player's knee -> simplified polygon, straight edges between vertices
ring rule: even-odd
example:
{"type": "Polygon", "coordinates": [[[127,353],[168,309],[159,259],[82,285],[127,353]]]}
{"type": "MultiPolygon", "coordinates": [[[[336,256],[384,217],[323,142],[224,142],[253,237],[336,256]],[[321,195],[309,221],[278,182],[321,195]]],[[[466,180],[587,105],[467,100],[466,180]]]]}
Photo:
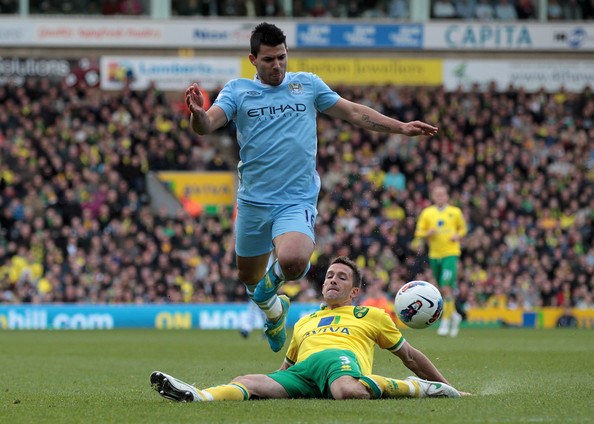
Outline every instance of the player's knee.
{"type": "Polygon", "coordinates": [[[233,379],[230,383],[238,383],[246,385],[244,384],[251,382],[251,375],[242,375],[244,376],[239,376],[233,379]]]}
{"type": "Polygon", "coordinates": [[[287,255],[283,256],[279,255],[278,261],[283,273],[287,280],[293,280],[299,278],[303,274],[307,267],[309,263],[309,258],[295,256],[291,255],[287,255]]]}
{"type": "MultiPolygon", "coordinates": [[[[229,383],[237,383],[241,384],[250,390],[250,394],[252,389],[257,388],[262,385],[264,375],[260,374],[248,374],[241,376],[236,377],[229,383]]],[[[255,392],[259,392],[256,389],[255,392]]]]}
{"type": "Polygon", "coordinates": [[[370,399],[370,395],[368,391],[363,384],[359,383],[355,384],[346,385],[334,388],[332,391],[333,398],[337,400],[354,399],[370,399]]]}

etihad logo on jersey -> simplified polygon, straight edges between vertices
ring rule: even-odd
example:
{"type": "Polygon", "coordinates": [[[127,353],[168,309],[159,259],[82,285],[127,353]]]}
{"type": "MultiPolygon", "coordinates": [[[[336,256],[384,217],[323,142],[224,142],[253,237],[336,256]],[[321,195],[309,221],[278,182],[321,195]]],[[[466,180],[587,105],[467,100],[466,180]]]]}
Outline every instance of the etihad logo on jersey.
{"type": "Polygon", "coordinates": [[[250,109],[246,112],[248,116],[260,120],[270,120],[285,117],[291,117],[297,115],[295,114],[306,112],[307,108],[305,104],[298,104],[276,105],[268,106],[250,109]]]}

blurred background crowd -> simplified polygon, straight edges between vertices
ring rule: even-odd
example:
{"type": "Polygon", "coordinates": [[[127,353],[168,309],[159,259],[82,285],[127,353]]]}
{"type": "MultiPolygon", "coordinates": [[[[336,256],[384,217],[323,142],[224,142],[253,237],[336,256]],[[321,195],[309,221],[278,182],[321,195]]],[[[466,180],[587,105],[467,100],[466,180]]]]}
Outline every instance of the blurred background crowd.
{"type": "MultiPolygon", "coordinates": [[[[318,123],[318,168],[322,181],[316,226],[317,246],[307,278],[285,284],[284,289],[294,300],[317,303],[328,260],[341,253],[355,259],[364,270],[365,289],[358,301],[375,296],[391,298],[402,284],[412,279],[432,280],[423,243],[413,237],[419,211],[430,204],[429,190],[437,181],[449,186],[451,203],[462,208],[469,227],[460,261],[458,302],[460,309],[482,306],[518,308],[565,305],[592,309],[594,286],[594,95],[591,90],[527,93],[521,88],[445,91],[442,87],[334,86],[339,95],[405,121],[420,119],[440,127],[437,137],[417,138],[368,132],[321,114],[318,123]]],[[[237,281],[232,234],[232,211],[223,208],[214,214],[168,216],[165,210],[152,211],[145,181],[146,172],[164,170],[234,170],[237,160],[233,125],[211,136],[199,136],[188,130],[188,114],[177,95],[170,99],[157,90],[106,92],[80,84],[74,87],[41,79],[28,79],[21,87],[10,83],[0,88],[0,303],[79,302],[108,303],[215,302],[246,302],[244,286],[237,281]]]]}
{"type": "MultiPolygon", "coordinates": [[[[171,0],[171,11],[173,16],[248,17],[338,18],[393,19],[410,19],[413,0],[224,0],[171,0]]],[[[589,20],[594,19],[594,0],[551,0],[540,10],[538,0],[430,0],[430,17],[434,19],[511,20],[589,20]]],[[[106,15],[145,16],[151,13],[151,0],[29,0],[26,5],[30,14],[106,15]]],[[[19,13],[19,0],[0,0],[0,13],[7,14],[19,13]]]]}

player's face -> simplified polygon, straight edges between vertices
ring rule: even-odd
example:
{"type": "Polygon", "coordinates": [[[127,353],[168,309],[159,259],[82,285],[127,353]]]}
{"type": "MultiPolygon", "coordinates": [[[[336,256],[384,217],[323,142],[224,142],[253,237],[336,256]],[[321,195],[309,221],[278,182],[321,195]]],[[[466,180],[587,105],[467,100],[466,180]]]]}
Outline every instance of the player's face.
{"type": "Polygon", "coordinates": [[[332,265],[327,269],[325,280],[322,289],[322,293],[327,305],[337,307],[351,305],[353,299],[359,291],[358,287],[353,287],[353,272],[351,268],[344,264],[337,263],[332,265]]]}
{"type": "Polygon", "coordinates": [[[447,192],[444,188],[436,188],[433,193],[433,199],[436,205],[440,207],[443,207],[448,201],[449,200],[447,192]]]}
{"type": "Polygon", "coordinates": [[[277,86],[281,84],[285,76],[287,65],[287,48],[282,44],[275,46],[267,46],[262,44],[257,57],[250,54],[249,58],[251,62],[256,68],[260,81],[268,85],[277,86]]]}

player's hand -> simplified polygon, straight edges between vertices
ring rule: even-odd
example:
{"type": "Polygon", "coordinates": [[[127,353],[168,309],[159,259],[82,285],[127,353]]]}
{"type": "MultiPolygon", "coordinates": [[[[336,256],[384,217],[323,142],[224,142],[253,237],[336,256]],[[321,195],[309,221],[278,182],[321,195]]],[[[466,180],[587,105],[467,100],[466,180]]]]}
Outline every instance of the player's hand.
{"type": "Polygon", "coordinates": [[[438,129],[438,128],[420,121],[410,121],[412,122],[405,123],[403,127],[402,134],[409,136],[416,136],[420,135],[429,136],[435,135],[438,129]]]}
{"type": "Polygon", "coordinates": [[[460,395],[463,396],[473,396],[473,394],[472,393],[459,391],[460,395]]]}
{"type": "Polygon", "coordinates": [[[205,112],[203,105],[204,105],[204,98],[202,94],[199,89],[198,85],[194,82],[185,92],[185,101],[188,108],[193,114],[200,114],[205,112]]]}

